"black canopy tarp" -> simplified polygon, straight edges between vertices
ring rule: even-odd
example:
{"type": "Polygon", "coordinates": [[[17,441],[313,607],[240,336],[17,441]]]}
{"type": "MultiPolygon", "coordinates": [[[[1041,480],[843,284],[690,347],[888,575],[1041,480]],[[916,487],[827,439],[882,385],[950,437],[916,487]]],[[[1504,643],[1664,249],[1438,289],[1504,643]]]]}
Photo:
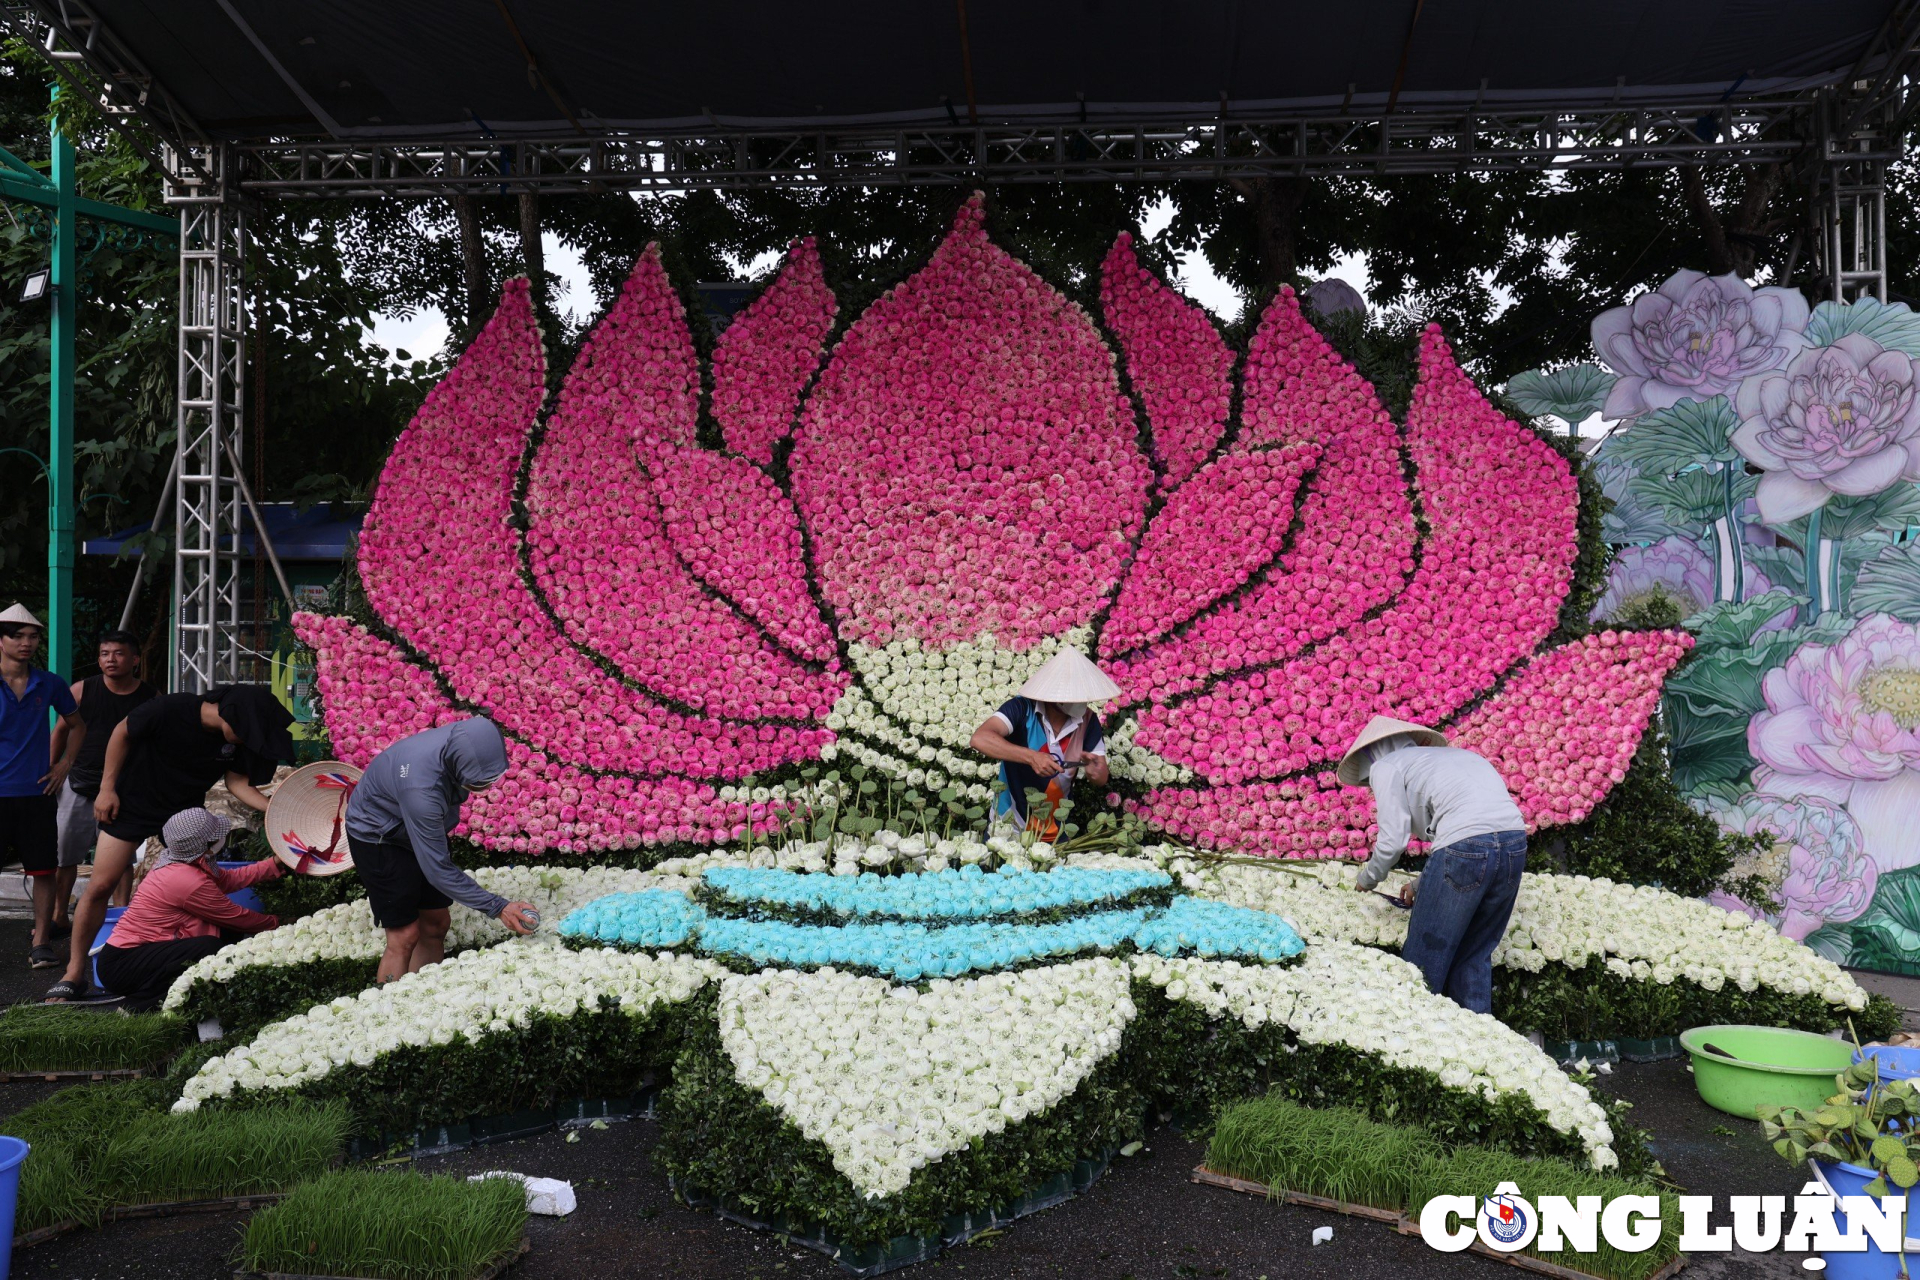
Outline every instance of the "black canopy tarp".
{"type": "Polygon", "coordinates": [[[1468,103],[1576,108],[1743,97],[1800,90],[1843,78],[1889,17],[1891,0],[1424,0],[1378,0],[964,0],[969,89],[959,5],[952,0],[835,0],[812,4],[725,0],[641,4],[556,0],[90,0],[93,11],[210,137],[235,140],[322,135],[361,139],[697,130],[871,123],[966,124],[970,95],[982,122],[1008,123],[1377,110],[1400,80],[1399,109],[1468,103]]]}

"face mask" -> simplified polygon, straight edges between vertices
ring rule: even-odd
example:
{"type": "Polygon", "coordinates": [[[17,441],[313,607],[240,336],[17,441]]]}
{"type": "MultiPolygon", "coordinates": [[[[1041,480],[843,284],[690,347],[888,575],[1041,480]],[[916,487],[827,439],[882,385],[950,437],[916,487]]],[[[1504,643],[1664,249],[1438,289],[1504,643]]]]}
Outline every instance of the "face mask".
{"type": "Polygon", "coordinates": [[[1059,704],[1060,708],[1069,719],[1083,716],[1088,708],[1088,704],[1084,702],[1076,702],[1059,704]]]}

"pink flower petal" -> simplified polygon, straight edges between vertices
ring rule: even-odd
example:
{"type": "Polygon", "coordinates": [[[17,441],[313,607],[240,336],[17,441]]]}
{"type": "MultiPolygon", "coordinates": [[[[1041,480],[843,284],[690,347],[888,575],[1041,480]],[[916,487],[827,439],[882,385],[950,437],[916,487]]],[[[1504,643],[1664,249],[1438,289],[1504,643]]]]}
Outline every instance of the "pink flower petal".
{"type": "Polygon", "coordinates": [[[1232,406],[1231,375],[1236,357],[1201,308],[1185,299],[1138,262],[1129,233],[1120,234],[1102,266],[1100,293],[1104,319],[1119,341],[1129,377],[1146,410],[1164,491],[1176,489],[1200,467],[1223,434],[1232,406]]]}
{"type": "Polygon", "coordinates": [[[1085,313],[987,238],[979,196],[967,203],[926,266],[875,302],[842,337],[807,403],[790,463],[795,500],[814,543],[818,573],[843,635],[878,645],[900,632],[941,644],[989,633],[1022,648],[1090,619],[1114,585],[1141,520],[1151,473],[1137,446],[1131,404],[1120,392],[1113,358],[1085,313]]]}
{"type": "Polygon", "coordinates": [[[826,283],[816,242],[810,237],[795,242],[776,281],[730,322],[715,345],[712,362],[712,412],[730,449],[762,465],[771,462],[774,444],[790,434],[803,387],[819,366],[838,305],[826,283]]]}
{"type": "Polygon", "coordinates": [[[1159,638],[1227,593],[1242,587],[1256,571],[1271,563],[1291,531],[1297,490],[1304,474],[1321,456],[1318,445],[1297,444],[1231,454],[1207,465],[1174,493],[1152,520],[1100,637],[1103,651],[1126,652],[1159,638]]]}
{"type": "Polygon", "coordinates": [[[1218,783],[1292,774],[1337,757],[1371,716],[1384,713],[1423,723],[1438,722],[1484,691],[1551,632],[1568,585],[1575,546],[1577,487],[1565,461],[1534,434],[1497,414],[1458,367],[1435,327],[1422,338],[1421,375],[1409,413],[1407,441],[1430,534],[1420,547],[1420,567],[1391,607],[1350,627],[1308,654],[1272,670],[1255,670],[1142,712],[1138,742],[1218,783]]]}
{"type": "MultiPolygon", "coordinates": [[[[1270,573],[1245,593],[1205,610],[1184,635],[1114,663],[1113,676],[1134,698],[1163,698],[1192,689],[1210,677],[1244,666],[1275,662],[1333,634],[1392,597],[1413,569],[1414,524],[1402,473],[1397,429],[1369,386],[1305,319],[1291,288],[1283,288],[1262,317],[1243,368],[1241,449],[1307,440],[1323,450],[1300,511],[1301,531],[1270,573]]],[[[1103,640],[1102,652],[1114,656],[1115,645],[1103,640]]]]}
{"type": "MultiPolygon", "coordinates": [[[[596,751],[618,768],[644,773],[734,776],[814,754],[828,736],[823,729],[733,724],[681,714],[611,676],[563,635],[520,575],[520,547],[510,522],[516,465],[545,395],[543,354],[525,280],[510,282],[498,311],[403,432],[385,468],[360,541],[359,564],[369,601],[393,630],[435,664],[452,693],[559,760],[584,765],[596,751]]],[[[577,364],[568,387],[581,388],[598,362],[590,351],[577,364]]],[[[605,557],[604,542],[588,553],[577,526],[567,531],[576,556],[605,557]]],[[[758,635],[713,601],[711,607],[763,648],[758,635]]]]}

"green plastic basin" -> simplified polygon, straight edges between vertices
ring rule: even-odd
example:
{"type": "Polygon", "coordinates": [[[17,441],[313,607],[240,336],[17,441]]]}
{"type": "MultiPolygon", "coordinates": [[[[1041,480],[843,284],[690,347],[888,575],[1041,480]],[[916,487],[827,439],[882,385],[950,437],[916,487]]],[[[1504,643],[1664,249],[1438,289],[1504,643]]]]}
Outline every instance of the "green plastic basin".
{"type": "Polygon", "coordinates": [[[1835,1076],[1850,1066],[1852,1050],[1848,1043],[1804,1031],[1759,1026],[1721,1025],[1689,1029],[1679,1037],[1683,1048],[1691,1055],[1696,1088],[1707,1105],[1751,1120],[1760,1106],[1793,1106],[1811,1110],[1823,1105],[1837,1091],[1835,1076]],[[1705,1051],[1708,1043],[1734,1056],[1729,1058],[1705,1051]]]}

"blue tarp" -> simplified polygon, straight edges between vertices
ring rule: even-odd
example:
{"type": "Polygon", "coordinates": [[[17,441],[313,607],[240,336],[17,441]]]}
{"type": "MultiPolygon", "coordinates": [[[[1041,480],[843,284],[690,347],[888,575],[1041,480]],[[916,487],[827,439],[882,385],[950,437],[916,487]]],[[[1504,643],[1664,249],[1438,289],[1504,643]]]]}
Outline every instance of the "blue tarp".
{"type": "MultiPolygon", "coordinates": [[[[356,504],[323,503],[299,512],[293,503],[263,503],[260,510],[275,551],[283,561],[339,561],[345,557],[350,537],[357,536],[364,517],[364,509],[356,504]]],[[[146,524],[127,528],[107,537],[88,540],[82,546],[86,555],[117,556],[128,542],[148,532],[146,524]]],[[[256,538],[250,516],[243,513],[239,552],[248,556],[256,553],[256,538]]]]}

